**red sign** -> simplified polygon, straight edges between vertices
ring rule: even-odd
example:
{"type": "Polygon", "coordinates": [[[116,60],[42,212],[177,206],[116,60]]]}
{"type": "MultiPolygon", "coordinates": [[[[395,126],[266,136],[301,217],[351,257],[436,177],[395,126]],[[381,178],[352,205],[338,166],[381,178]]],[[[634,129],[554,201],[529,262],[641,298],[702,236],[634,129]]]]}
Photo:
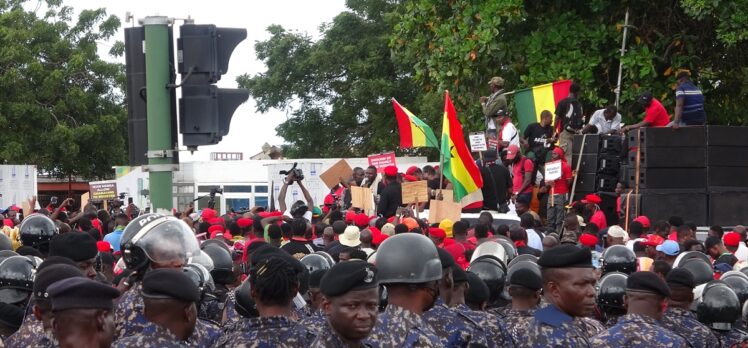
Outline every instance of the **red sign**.
{"type": "Polygon", "coordinates": [[[368,161],[369,165],[377,168],[377,173],[382,173],[385,167],[390,166],[396,166],[396,158],[394,152],[390,152],[386,153],[373,155],[368,155],[368,161]]]}

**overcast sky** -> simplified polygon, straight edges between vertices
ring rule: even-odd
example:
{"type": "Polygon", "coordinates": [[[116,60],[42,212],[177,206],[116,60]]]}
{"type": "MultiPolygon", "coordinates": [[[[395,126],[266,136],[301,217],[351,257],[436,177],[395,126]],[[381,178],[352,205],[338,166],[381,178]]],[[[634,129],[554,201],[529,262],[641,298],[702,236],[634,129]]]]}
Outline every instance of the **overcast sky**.
{"type": "MultiPolygon", "coordinates": [[[[194,19],[196,24],[214,24],[221,27],[247,28],[248,36],[235,50],[229,64],[229,71],[218,83],[219,87],[228,88],[237,88],[236,77],[244,73],[255,74],[265,70],[264,64],[256,59],[254,48],[254,42],[267,39],[269,35],[265,29],[272,24],[278,24],[287,29],[302,31],[318,37],[320,24],[331,21],[334,16],[345,10],[344,0],[268,0],[262,1],[250,0],[240,1],[218,0],[206,1],[184,0],[175,1],[171,0],[63,0],[63,4],[74,7],[77,14],[81,9],[106,8],[108,13],[119,16],[124,27],[134,25],[125,21],[125,15],[129,10],[137,20],[147,16],[158,15],[176,18],[185,18],[189,15],[194,19]]],[[[279,145],[283,143],[283,139],[277,136],[275,129],[277,125],[286,120],[286,113],[279,110],[272,110],[265,114],[256,113],[252,97],[237,109],[232,119],[230,131],[218,145],[202,147],[192,156],[187,152],[180,153],[180,161],[208,160],[210,152],[243,152],[246,160],[249,156],[261,151],[261,147],[266,141],[272,145],[279,145]]],[[[111,46],[101,42],[100,53],[104,59],[113,60],[106,54],[111,46]]],[[[124,42],[123,30],[115,38],[124,42]]],[[[178,36],[178,24],[175,24],[174,34],[178,36]]],[[[124,56],[118,60],[124,64],[124,56]]]]}

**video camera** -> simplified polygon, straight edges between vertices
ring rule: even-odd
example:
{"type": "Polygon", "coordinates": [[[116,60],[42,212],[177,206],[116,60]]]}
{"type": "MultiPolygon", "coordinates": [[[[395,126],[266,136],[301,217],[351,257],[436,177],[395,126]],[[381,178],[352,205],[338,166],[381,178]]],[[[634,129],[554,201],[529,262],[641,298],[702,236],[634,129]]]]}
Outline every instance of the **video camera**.
{"type": "Polygon", "coordinates": [[[296,181],[300,181],[304,179],[304,175],[302,170],[299,168],[297,168],[297,163],[295,162],[291,168],[287,171],[283,170],[279,172],[279,174],[284,175],[294,174],[293,175],[296,181]]]}

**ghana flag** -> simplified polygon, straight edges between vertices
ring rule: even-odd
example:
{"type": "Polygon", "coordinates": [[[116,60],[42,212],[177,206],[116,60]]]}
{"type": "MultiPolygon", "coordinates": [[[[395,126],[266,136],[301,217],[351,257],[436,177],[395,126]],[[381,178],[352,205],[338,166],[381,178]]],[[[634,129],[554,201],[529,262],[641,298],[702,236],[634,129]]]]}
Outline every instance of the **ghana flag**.
{"type": "Polygon", "coordinates": [[[540,115],[543,110],[547,110],[554,114],[558,102],[568,96],[571,84],[571,80],[564,80],[555,82],[517,91],[514,93],[515,107],[517,111],[520,131],[524,133],[524,130],[529,124],[540,121],[540,115]]]}
{"type": "Polygon", "coordinates": [[[453,194],[456,201],[460,201],[464,206],[472,202],[466,202],[463,198],[475,192],[479,192],[483,184],[480,171],[472,157],[470,150],[466,143],[461,124],[457,118],[456,111],[449,95],[449,91],[445,91],[445,101],[441,145],[441,153],[444,158],[444,167],[442,171],[443,175],[451,181],[453,188],[453,194]]]}
{"type": "Polygon", "coordinates": [[[400,136],[400,148],[425,147],[431,147],[438,148],[438,143],[435,135],[432,129],[408,110],[402,106],[392,97],[392,101],[398,125],[400,136]]]}

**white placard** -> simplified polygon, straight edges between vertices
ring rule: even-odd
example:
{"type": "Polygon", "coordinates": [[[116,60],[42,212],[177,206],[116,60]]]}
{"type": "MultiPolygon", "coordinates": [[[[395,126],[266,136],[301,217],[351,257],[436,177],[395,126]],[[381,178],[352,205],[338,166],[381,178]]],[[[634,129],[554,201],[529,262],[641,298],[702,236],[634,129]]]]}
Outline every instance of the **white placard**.
{"type": "Polygon", "coordinates": [[[487,147],[485,134],[482,132],[469,133],[469,139],[472,153],[473,152],[487,151],[487,147]]]}
{"type": "Polygon", "coordinates": [[[561,178],[562,174],[562,163],[561,159],[556,161],[546,162],[545,167],[545,172],[544,177],[546,181],[552,181],[561,178]]]}

